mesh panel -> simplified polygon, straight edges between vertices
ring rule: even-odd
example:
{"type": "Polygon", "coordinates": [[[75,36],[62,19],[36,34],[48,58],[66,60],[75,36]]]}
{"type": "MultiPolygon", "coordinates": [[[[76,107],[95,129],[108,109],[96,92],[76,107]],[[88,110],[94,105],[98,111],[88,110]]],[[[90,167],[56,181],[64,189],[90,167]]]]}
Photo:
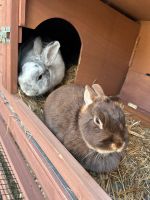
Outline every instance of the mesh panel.
{"type": "Polygon", "coordinates": [[[0,200],[20,200],[24,199],[22,193],[15,177],[10,165],[3,148],[1,142],[0,145],[0,200]]]}

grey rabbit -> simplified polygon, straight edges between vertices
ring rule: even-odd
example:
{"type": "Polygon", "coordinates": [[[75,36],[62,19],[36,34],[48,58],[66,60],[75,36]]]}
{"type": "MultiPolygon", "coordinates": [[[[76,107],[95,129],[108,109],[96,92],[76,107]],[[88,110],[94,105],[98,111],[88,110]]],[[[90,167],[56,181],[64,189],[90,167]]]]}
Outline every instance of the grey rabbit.
{"type": "Polygon", "coordinates": [[[45,122],[47,126],[56,136],[61,142],[87,170],[89,170],[100,173],[101,172],[108,172],[117,169],[120,162],[124,155],[124,150],[127,145],[128,141],[128,132],[125,123],[125,117],[123,112],[119,106],[108,97],[104,94],[103,90],[100,85],[94,83],[91,87],[87,85],[85,87],[75,84],[68,85],[62,86],[51,93],[46,100],[44,107],[44,114],[45,122]]]}
{"type": "Polygon", "coordinates": [[[19,71],[18,82],[23,92],[28,96],[38,96],[43,94],[47,92],[52,89],[61,82],[64,77],[65,70],[65,66],[60,50],[60,44],[58,41],[54,41],[49,43],[43,43],[40,37],[36,37],[35,39],[28,42],[23,47],[19,62],[19,71]]]}

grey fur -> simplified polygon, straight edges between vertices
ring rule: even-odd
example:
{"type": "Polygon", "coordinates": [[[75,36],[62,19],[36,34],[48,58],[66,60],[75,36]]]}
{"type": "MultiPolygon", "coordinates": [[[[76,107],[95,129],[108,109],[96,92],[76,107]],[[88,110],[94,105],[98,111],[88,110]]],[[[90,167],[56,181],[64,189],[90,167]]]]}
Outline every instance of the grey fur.
{"type": "Polygon", "coordinates": [[[64,77],[65,69],[65,65],[59,49],[60,49],[60,45],[58,41],[50,42],[52,43],[43,44],[40,37],[38,37],[33,40],[30,41],[23,47],[22,52],[19,63],[19,69],[18,82],[23,92],[28,96],[38,96],[43,94],[53,89],[56,85],[60,83],[64,77]]]}

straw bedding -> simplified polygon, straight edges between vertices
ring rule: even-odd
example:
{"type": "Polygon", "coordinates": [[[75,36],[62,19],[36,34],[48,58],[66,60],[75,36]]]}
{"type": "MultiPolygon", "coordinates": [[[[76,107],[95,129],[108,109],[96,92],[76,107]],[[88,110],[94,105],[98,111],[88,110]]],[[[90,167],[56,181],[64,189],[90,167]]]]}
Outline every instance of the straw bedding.
{"type": "MultiPolygon", "coordinates": [[[[120,164],[119,169],[110,173],[106,174],[98,174],[91,172],[89,172],[99,185],[110,195],[112,199],[117,200],[150,200],[150,127],[145,127],[141,121],[135,120],[133,116],[125,110],[123,105],[121,103],[120,105],[124,110],[126,118],[126,122],[129,132],[129,144],[126,150],[126,155],[120,164]]],[[[47,95],[41,97],[35,98],[25,96],[19,88],[18,93],[20,97],[39,118],[43,121],[43,106],[47,95]]],[[[62,84],[66,84],[71,83],[74,81],[76,74],[76,66],[71,66],[66,73],[65,79],[63,80],[62,84]]]]}

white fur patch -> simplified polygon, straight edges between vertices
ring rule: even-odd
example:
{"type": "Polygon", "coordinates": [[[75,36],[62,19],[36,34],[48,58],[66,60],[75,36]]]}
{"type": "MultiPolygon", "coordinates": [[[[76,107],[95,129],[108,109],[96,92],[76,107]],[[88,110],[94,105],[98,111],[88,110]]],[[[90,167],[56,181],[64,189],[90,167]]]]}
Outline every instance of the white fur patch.
{"type": "Polygon", "coordinates": [[[84,140],[87,146],[91,149],[96,151],[101,154],[107,154],[115,152],[121,152],[124,148],[125,147],[125,143],[123,143],[122,147],[118,148],[120,149],[110,150],[104,150],[97,148],[92,147],[88,142],[84,140]]]}

